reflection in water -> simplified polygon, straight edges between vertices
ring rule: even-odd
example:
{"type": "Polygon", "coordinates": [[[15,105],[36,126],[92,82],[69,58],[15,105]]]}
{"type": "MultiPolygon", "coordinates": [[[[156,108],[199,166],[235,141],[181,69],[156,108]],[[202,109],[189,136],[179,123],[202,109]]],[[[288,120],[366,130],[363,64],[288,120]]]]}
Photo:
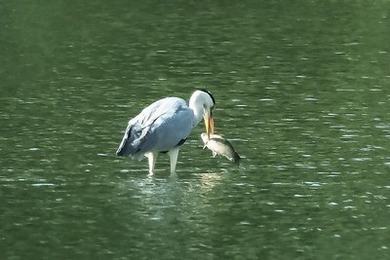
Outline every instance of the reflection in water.
{"type": "Polygon", "coordinates": [[[1,84],[0,135],[0,250],[4,259],[65,258],[203,259],[224,258],[260,259],[275,258],[388,258],[388,217],[390,189],[387,176],[390,165],[388,141],[390,136],[388,75],[389,53],[387,1],[377,1],[368,5],[365,1],[312,1],[298,4],[284,1],[247,1],[227,4],[220,1],[197,3],[174,1],[167,3],[150,0],[139,3],[125,1],[63,4],[60,0],[42,4],[11,1],[3,2],[2,31],[0,54],[4,65],[0,67],[1,84]],[[201,146],[200,129],[196,129],[182,149],[176,177],[170,176],[167,158],[159,157],[156,177],[148,178],[145,163],[115,157],[115,150],[122,136],[123,122],[139,113],[139,108],[169,94],[185,98],[197,87],[208,87],[216,98],[216,130],[226,135],[243,158],[239,169],[222,158],[213,159],[201,146]]]}

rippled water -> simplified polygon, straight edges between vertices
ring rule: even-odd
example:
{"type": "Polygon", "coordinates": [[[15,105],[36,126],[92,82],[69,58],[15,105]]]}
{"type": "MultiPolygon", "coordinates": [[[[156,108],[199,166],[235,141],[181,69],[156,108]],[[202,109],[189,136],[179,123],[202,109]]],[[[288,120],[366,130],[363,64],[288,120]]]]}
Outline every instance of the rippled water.
{"type": "Polygon", "coordinates": [[[89,4],[54,1],[49,3],[7,1],[1,4],[0,29],[1,84],[0,89],[0,259],[83,259],[87,258],[142,259],[386,259],[389,255],[390,173],[389,36],[389,3],[385,1],[316,1],[293,3],[282,1],[206,2],[171,1],[167,3],[146,0],[141,3],[95,1],[89,4]],[[170,176],[168,157],[159,156],[156,177],[147,178],[147,161],[139,162],[118,158],[114,154],[128,119],[154,100],[170,95],[188,98],[195,88],[205,86],[213,92],[217,102],[215,114],[217,130],[229,138],[243,159],[239,169],[223,158],[213,159],[210,152],[203,150],[199,136],[203,126],[198,127],[181,151],[177,176],[170,176]]]}

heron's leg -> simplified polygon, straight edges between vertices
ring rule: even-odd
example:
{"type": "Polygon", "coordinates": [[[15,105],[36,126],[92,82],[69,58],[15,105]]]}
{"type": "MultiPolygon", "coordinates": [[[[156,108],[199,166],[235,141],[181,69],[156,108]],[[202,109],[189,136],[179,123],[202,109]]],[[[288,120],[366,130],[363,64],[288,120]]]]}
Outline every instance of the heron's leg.
{"type": "Polygon", "coordinates": [[[179,148],[177,147],[169,151],[170,163],[170,170],[171,174],[175,174],[176,170],[176,166],[179,152],[179,148]]]}
{"type": "Polygon", "coordinates": [[[153,176],[154,174],[155,163],[156,163],[158,153],[154,152],[150,152],[144,155],[148,158],[149,170],[149,176],[153,176]]]}

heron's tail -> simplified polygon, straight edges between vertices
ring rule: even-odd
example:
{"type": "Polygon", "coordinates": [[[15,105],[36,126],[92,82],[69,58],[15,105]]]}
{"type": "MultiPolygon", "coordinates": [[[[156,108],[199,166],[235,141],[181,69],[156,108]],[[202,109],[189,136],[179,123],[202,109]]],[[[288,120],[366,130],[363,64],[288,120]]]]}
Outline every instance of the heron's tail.
{"type": "Polygon", "coordinates": [[[122,140],[116,152],[116,155],[119,156],[127,156],[132,155],[137,152],[136,151],[135,147],[133,147],[134,135],[133,137],[132,129],[132,125],[129,125],[126,130],[122,140]]]}
{"type": "Polygon", "coordinates": [[[128,156],[130,153],[130,141],[128,137],[124,136],[122,141],[116,152],[116,155],[119,156],[128,156]]]}
{"type": "Polygon", "coordinates": [[[241,157],[240,159],[240,157],[238,153],[236,152],[234,152],[233,158],[233,162],[238,165],[239,165],[241,157]]]}

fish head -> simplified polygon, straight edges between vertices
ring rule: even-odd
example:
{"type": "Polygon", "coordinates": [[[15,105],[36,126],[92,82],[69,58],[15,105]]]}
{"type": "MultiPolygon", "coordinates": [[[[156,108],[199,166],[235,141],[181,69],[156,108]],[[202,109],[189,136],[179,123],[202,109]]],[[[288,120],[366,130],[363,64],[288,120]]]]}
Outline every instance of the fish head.
{"type": "Polygon", "coordinates": [[[203,140],[204,145],[206,145],[209,140],[208,134],[206,133],[202,133],[201,136],[202,142],[203,140]]]}

